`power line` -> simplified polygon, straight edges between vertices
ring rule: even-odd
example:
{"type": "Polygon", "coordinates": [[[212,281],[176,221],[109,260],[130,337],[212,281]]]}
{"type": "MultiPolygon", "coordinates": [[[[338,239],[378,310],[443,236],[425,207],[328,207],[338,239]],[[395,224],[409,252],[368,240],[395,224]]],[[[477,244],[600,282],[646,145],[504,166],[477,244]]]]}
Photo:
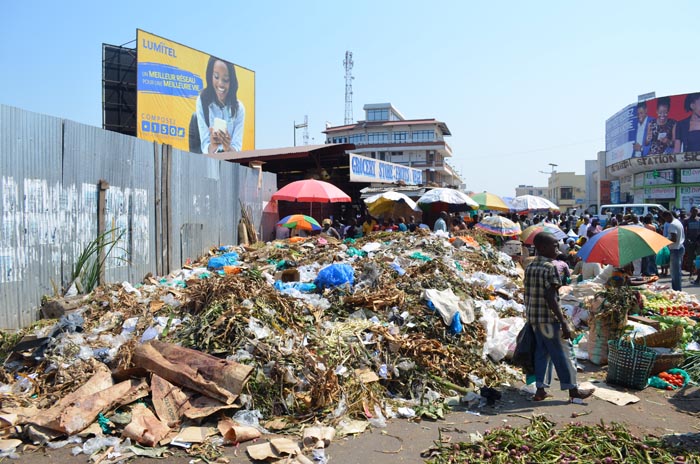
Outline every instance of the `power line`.
{"type": "Polygon", "coordinates": [[[499,157],[507,157],[514,156],[558,149],[588,144],[592,142],[598,141],[601,139],[597,138],[577,142],[569,144],[560,145],[556,146],[545,147],[522,151],[507,153],[492,153],[479,156],[467,156],[469,160],[489,158],[496,156],[499,157]]]}

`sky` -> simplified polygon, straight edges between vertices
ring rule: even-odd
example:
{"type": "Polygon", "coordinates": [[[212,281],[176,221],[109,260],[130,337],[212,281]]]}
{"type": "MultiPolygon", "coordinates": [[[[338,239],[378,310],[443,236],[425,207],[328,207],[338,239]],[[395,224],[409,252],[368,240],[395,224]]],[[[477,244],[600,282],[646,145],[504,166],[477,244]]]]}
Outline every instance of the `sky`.
{"type": "Polygon", "coordinates": [[[558,171],[585,174],[584,162],[604,150],[605,120],[643,94],[654,90],[657,97],[699,91],[700,62],[691,52],[698,45],[697,30],[700,2],[693,0],[669,2],[594,1],[485,2],[450,0],[434,3],[410,0],[294,1],[277,0],[200,2],[185,1],[151,2],[124,0],[118,2],[37,0],[29,2],[0,0],[0,103],[101,127],[101,44],[121,45],[134,40],[137,28],[226,59],[256,72],[256,149],[293,146],[294,124],[309,116],[309,143],[323,143],[325,124],[343,125],[345,106],[344,54],[353,52],[353,119],[364,119],[363,104],[390,102],[408,119],[433,118],[446,123],[453,136],[446,138],[454,153],[450,162],[461,174],[468,189],[512,196],[518,184],[546,186],[552,162],[558,171]]]}

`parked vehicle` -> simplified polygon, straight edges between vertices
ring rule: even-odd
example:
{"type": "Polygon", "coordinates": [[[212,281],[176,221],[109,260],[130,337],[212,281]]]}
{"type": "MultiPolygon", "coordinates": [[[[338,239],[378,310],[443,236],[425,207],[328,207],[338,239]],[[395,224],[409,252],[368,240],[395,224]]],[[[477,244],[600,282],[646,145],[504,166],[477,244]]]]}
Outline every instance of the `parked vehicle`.
{"type": "Polygon", "coordinates": [[[650,213],[656,216],[667,209],[661,205],[648,203],[650,204],[626,204],[602,205],[600,209],[600,213],[598,216],[601,226],[604,227],[609,219],[619,213],[623,214],[623,216],[630,214],[636,214],[640,219],[650,213]]]}

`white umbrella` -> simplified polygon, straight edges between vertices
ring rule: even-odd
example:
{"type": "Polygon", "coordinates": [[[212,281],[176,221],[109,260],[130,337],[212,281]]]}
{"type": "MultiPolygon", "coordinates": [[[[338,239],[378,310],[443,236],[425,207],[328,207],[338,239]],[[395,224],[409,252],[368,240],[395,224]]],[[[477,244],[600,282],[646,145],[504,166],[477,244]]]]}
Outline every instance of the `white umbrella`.
{"type": "Polygon", "coordinates": [[[364,200],[372,214],[379,214],[382,212],[390,210],[398,203],[405,203],[411,210],[415,210],[417,206],[416,202],[406,195],[395,191],[389,191],[377,194],[376,194],[367,198],[364,200]]]}
{"type": "Polygon", "coordinates": [[[513,198],[512,205],[517,212],[530,211],[538,211],[550,210],[559,211],[559,207],[550,201],[542,197],[530,195],[524,195],[513,198]]]}
{"type": "Polygon", "coordinates": [[[453,206],[464,207],[476,209],[479,207],[478,203],[464,193],[455,189],[445,188],[436,188],[427,192],[418,199],[417,204],[424,208],[431,204],[441,202],[453,206]]]}

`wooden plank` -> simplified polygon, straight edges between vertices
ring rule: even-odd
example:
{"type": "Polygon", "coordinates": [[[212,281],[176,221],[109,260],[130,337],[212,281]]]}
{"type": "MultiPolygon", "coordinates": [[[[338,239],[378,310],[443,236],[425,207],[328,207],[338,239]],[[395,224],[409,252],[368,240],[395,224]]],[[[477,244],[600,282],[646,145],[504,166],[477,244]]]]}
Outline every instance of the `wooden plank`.
{"type": "MultiPolygon", "coordinates": [[[[98,180],[98,215],[97,219],[98,225],[98,237],[103,235],[106,231],[106,193],[109,188],[109,183],[103,179],[98,180]]],[[[100,266],[99,279],[99,284],[105,284],[105,265],[100,266]]],[[[105,252],[104,247],[100,247],[99,252],[99,263],[105,263],[105,252]]]]}

